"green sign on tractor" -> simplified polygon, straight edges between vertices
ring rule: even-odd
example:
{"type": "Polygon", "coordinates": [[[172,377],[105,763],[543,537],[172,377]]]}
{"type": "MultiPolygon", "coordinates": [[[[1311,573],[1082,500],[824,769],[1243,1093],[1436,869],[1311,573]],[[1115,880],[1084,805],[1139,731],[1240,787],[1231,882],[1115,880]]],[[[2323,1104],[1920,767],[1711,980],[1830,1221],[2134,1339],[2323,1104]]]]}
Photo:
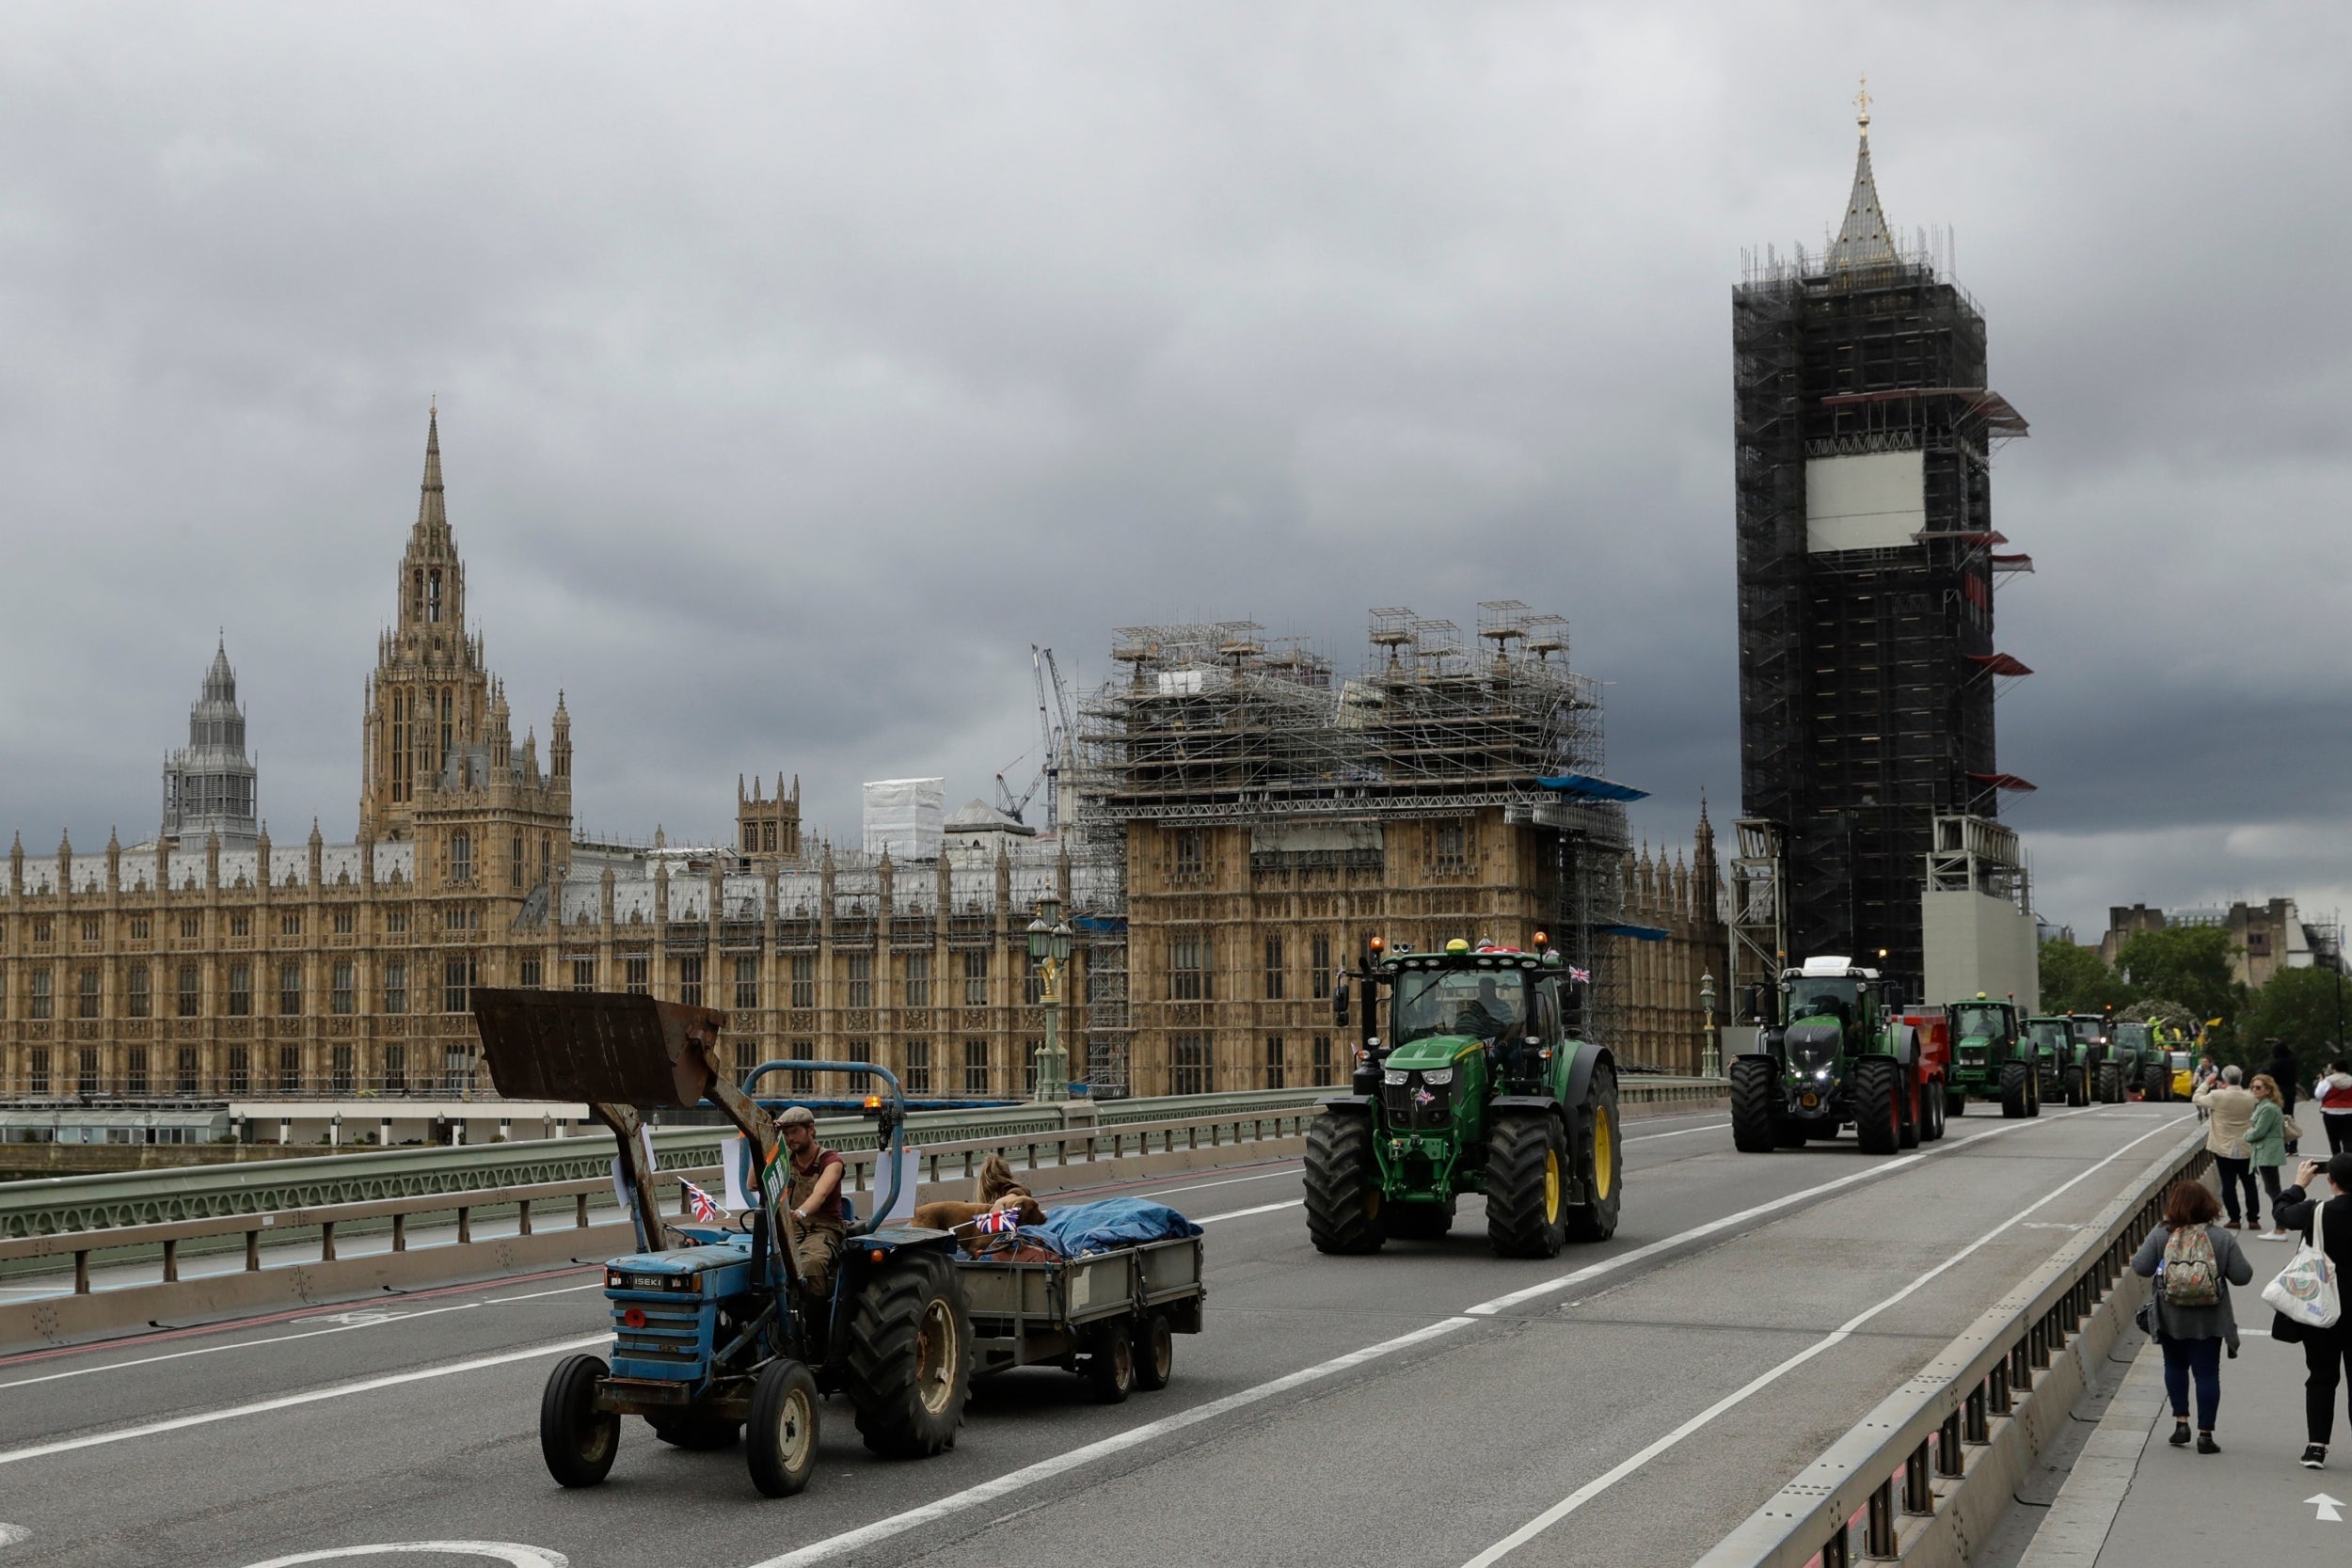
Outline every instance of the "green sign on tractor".
{"type": "Polygon", "coordinates": [[[1311,1242],[1325,1254],[1370,1253],[1391,1238],[1433,1239],[1450,1230],[1462,1195],[1483,1195],[1490,1245],[1503,1256],[1550,1257],[1568,1241],[1605,1241],[1616,1227],[1623,1175],[1615,1065],[1608,1049],[1574,1037],[1566,1026],[1571,986],[1583,981],[1538,934],[1533,952],[1454,938],[1439,952],[1388,951],[1373,938],[1363,962],[1335,986],[1334,1016],[1347,1029],[1354,999],[1358,1039],[1351,1093],[1328,1098],[1309,1131],[1305,1167],[1306,1212],[1311,1242]]]}

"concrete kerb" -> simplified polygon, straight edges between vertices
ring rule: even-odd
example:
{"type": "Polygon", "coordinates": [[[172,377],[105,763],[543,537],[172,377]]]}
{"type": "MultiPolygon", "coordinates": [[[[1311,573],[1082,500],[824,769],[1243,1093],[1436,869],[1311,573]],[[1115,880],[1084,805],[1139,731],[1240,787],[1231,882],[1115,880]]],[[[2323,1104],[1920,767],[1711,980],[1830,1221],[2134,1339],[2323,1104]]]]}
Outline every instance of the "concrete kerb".
{"type": "Polygon", "coordinates": [[[2081,1451],[2018,1564],[2018,1568],[2090,1568],[2099,1558],[2134,1480],[2150,1430],[2168,1409],[2161,1355],[2143,1354],[2136,1357],[2112,1401],[2081,1451]]]}

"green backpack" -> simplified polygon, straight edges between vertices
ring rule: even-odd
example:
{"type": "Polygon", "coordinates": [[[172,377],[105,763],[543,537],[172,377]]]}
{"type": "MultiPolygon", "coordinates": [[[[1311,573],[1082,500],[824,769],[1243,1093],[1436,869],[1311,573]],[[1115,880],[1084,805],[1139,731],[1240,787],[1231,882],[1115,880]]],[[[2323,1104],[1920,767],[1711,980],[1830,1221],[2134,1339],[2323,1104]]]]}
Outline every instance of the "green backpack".
{"type": "Polygon", "coordinates": [[[2220,1299],[2220,1273],[2209,1229],[2200,1225],[2172,1231],[2164,1247],[2162,1265],[2162,1291],[2165,1304],[2178,1308],[2215,1307],[2220,1299]]]}

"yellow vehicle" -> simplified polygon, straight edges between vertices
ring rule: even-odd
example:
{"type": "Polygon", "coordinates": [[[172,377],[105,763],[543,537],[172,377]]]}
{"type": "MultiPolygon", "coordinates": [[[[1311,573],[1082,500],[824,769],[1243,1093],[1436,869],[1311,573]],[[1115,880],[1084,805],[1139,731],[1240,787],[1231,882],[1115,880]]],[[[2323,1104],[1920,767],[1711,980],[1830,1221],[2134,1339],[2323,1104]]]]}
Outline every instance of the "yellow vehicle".
{"type": "Polygon", "coordinates": [[[2175,1050],[2169,1053],[2168,1058],[2171,1072],[2171,1097],[2176,1100],[2187,1101],[2193,1091],[2194,1056],[2191,1052],[2175,1050]]]}

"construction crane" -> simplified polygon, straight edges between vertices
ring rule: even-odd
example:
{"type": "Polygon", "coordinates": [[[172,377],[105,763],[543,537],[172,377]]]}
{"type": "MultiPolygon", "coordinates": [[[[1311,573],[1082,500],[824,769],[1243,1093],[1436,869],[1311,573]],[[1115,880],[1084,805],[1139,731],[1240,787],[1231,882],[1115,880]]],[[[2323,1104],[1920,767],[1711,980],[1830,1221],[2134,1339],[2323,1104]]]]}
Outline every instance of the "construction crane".
{"type": "MultiPolygon", "coordinates": [[[[1057,834],[1060,825],[1059,775],[1073,727],[1065,686],[1052,648],[1032,644],[1031,651],[1043,761],[1041,771],[1016,800],[1002,770],[995,775],[999,808],[1016,821],[1024,821],[1025,809],[1042,787],[1046,797],[1046,834],[1057,834]]],[[[1017,768],[1028,753],[1011,765],[1017,768]]]]}

